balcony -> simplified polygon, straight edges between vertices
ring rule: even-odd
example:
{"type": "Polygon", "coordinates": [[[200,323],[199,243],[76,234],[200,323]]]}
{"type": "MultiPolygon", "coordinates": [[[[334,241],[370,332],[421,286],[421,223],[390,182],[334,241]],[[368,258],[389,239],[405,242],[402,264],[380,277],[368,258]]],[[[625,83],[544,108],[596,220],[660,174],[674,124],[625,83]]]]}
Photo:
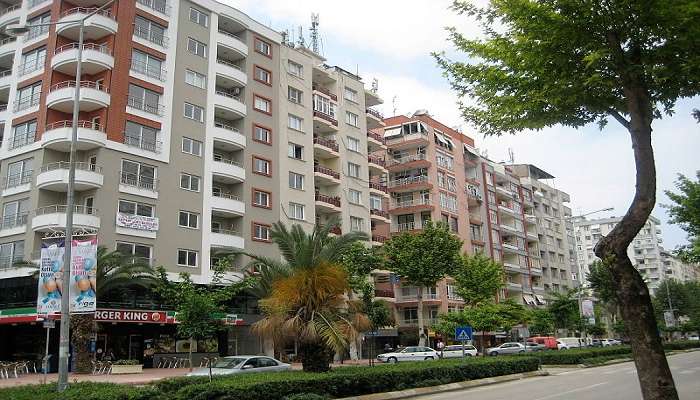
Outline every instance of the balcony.
{"type": "Polygon", "coordinates": [[[241,86],[245,86],[247,83],[247,75],[243,68],[237,64],[227,60],[220,58],[216,58],[217,65],[216,74],[228,79],[236,83],[241,86]]]}
{"type": "Polygon", "coordinates": [[[468,203],[468,207],[477,207],[481,205],[483,200],[481,193],[477,187],[473,185],[468,184],[465,189],[467,195],[468,203]]]}
{"type": "Polygon", "coordinates": [[[339,157],[339,148],[338,144],[335,140],[317,136],[313,138],[314,150],[315,155],[319,157],[324,159],[333,158],[339,157]]]}
{"type": "Polygon", "coordinates": [[[511,281],[507,282],[507,286],[508,290],[518,291],[522,291],[522,285],[521,283],[513,282],[509,282],[511,281]]]}
{"type": "Polygon", "coordinates": [[[367,125],[368,129],[374,129],[381,128],[385,126],[384,119],[383,115],[379,112],[371,108],[367,108],[366,111],[367,121],[367,125]]]}
{"type": "Polygon", "coordinates": [[[521,250],[516,246],[518,245],[507,243],[508,242],[503,242],[502,245],[504,251],[507,252],[518,254],[521,250]]]}
{"type": "Polygon", "coordinates": [[[232,194],[218,191],[214,191],[210,200],[211,202],[212,213],[217,216],[228,217],[234,217],[243,216],[245,213],[245,204],[239,197],[232,194]]]}
{"type": "Polygon", "coordinates": [[[390,203],[390,207],[389,212],[392,214],[400,214],[434,209],[431,199],[419,198],[418,199],[404,200],[400,201],[394,200],[390,203]]]}
{"type": "Polygon", "coordinates": [[[390,192],[404,192],[421,190],[426,189],[430,189],[434,186],[429,181],[428,176],[422,175],[418,175],[409,177],[396,179],[388,183],[388,187],[390,192]]]}
{"type": "Polygon", "coordinates": [[[393,224],[391,227],[391,233],[409,232],[418,230],[422,229],[422,224],[418,222],[404,222],[406,223],[401,223],[393,224]]]}
{"type": "Polygon", "coordinates": [[[372,244],[376,246],[377,246],[381,245],[387,241],[388,239],[387,237],[380,235],[373,235],[371,236],[372,244]]]}
{"type": "Polygon", "coordinates": [[[312,84],[312,89],[313,91],[326,96],[327,97],[336,102],[338,101],[337,95],[333,93],[328,89],[322,86],[316,84],[312,84]]]}
{"type": "Polygon", "coordinates": [[[154,116],[159,117],[164,115],[164,106],[163,104],[148,102],[141,98],[137,98],[132,96],[127,96],[127,112],[143,117],[151,119],[154,116]]]}
{"type": "Polygon", "coordinates": [[[385,300],[394,301],[395,299],[395,294],[393,290],[379,289],[375,289],[374,292],[374,296],[375,298],[379,298],[379,300],[385,300]]]}
{"type": "Polygon", "coordinates": [[[29,212],[22,212],[14,214],[3,216],[0,220],[0,237],[4,237],[19,234],[24,234],[26,231],[26,225],[28,217],[29,212]]]}
{"type": "Polygon", "coordinates": [[[16,48],[17,38],[13,37],[10,37],[0,40],[0,57],[2,57],[8,55],[13,55],[16,50],[16,48]]]}
{"type": "MultiPolygon", "coordinates": [[[[89,75],[93,75],[103,71],[113,69],[114,65],[114,59],[108,46],[104,45],[98,45],[93,43],[83,44],[82,55],[82,64],[81,69],[84,74],[89,75]]],[[[51,60],[51,68],[56,71],[70,75],[75,75],[77,65],[78,47],[77,43],[66,44],[55,49],[54,56],[51,60]]]]}
{"type": "Polygon", "coordinates": [[[394,136],[386,139],[387,146],[394,150],[411,149],[419,147],[426,146],[430,144],[430,139],[427,133],[419,132],[414,133],[406,134],[394,136]]]}
{"type": "Polygon", "coordinates": [[[370,217],[371,219],[379,222],[388,223],[390,222],[390,216],[388,212],[384,210],[378,209],[370,209],[370,217]]]}
{"type": "Polygon", "coordinates": [[[0,10],[0,27],[4,27],[10,24],[15,24],[19,22],[19,19],[22,12],[22,6],[21,2],[19,3],[0,10]]]}
{"type": "Polygon", "coordinates": [[[133,59],[131,60],[130,69],[131,71],[136,73],[138,77],[144,80],[158,85],[165,81],[167,77],[167,72],[165,68],[152,66],[144,62],[133,59]]]}
{"type": "MultiPolygon", "coordinates": [[[[66,205],[53,205],[35,209],[35,215],[32,219],[32,227],[33,231],[41,231],[45,232],[59,230],[65,230],[66,222],[67,218],[66,214],[68,209],[66,205]]],[[[74,228],[89,229],[100,229],[100,219],[96,214],[98,209],[79,205],[74,207],[73,212],[73,224],[74,228]]]]}
{"type": "Polygon", "coordinates": [[[168,48],[169,44],[169,40],[167,36],[163,34],[159,31],[152,30],[147,27],[141,26],[134,23],[133,33],[134,41],[150,47],[153,45],[159,46],[160,50],[164,50],[168,48]]]}
{"type": "Polygon", "coordinates": [[[376,149],[377,148],[386,149],[386,141],[382,135],[371,131],[367,131],[367,137],[368,143],[371,147],[376,149]]]}
{"type": "Polygon", "coordinates": [[[370,175],[381,175],[387,172],[385,160],[383,158],[371,155],[368,155],[368,164],[370,175]]]}
{"type": "Polygon", "coordinates": [[[426,154],[420,153],[416,153],[418,154],[413,154],[399,158],[389,158],[386,163],[388,171],[399,171],[412,169],[419,168],[426,168],[430,167],[431,163],[427,158],[426,154]]]}
{"type": "Polygon", "coordinates": [[[247,139],[239,130],[239,129],[220,120],[214,120],[213,137],[215,141],[226,144],[230,148],[225,148],[226,152],[243,149],[246,147],[247,139]]]}
{"type": "Polygon", "coordinates": [[[247,114],[246,106],[241,98],[233,93],[221,88],[216,88],[214,102],[215,100],[215,117],[230,120],[234,120],[240,118],[244,118],[247,114]]]}
{"type": "Polygon", "coordinates": [[[328,213],[335,213],[341,211],[341,201],[339,196],[332,196],[326,195],[319,193],[315,193],[315,201],[317,212],[322,211],[328,213]]]}
{"type": "Polygon", "coordinates": [[[165,16],[166,17],[171,15],[171,7],[164,1],[161,2],[153,0],[136,0],[136,7],[144,10],[150,12],[154,12],[161,14],[161,17],[165,16]]]}
{"type": "Polygon", "coordinates": [[[243,250],[245,241],[241,233],[237,231],[223,229],[212,227],[211,230],[210,239],[211,247],[219,249],[238,250],[243,250]]]}
{"type": "MultiPolygon", "coordinates": [[[[108,35],[112,35],[116,34],[118,27],[116,21],[109,8],[101,11],[89,18],[84,23],[84,40],[96,40],[108,35]]],[[[79,36],[80,22],[86,15],[97,10],[97,8],[92,8],[76,7],[65,11],[61,14],[56,27],[57,34],[72,40],[77,41],[79,36]]]]}
{"type": "Polygon", "coordinates": [[[154,198],[158,198],[158,181],[151,176],[139,175],[131,172],[121,171],[120,174],[120,180],[119,191],[121,192],[128,193],[144,197],[154,198]]]}
{"type": "Polygon", "coordinates": [[[338,130],[338,122],[334,115],[330,115],[320,111],[315,110],[313,111],[314,127],[314,132],[334,132],[338,130]]]}
{"type": "Polygon", "coordinates": [[[315,183],[323,185],[336,185],[340,183],[340,173],[337,172],[329,168],[319,165],[314,165],[314,169],[315,183]]]}
{"type": "MultiPolygon", "coordinates": [[[[81,112],[88,112],[107,107],[110,105],[110,96],[106,88],[102,85],[92,81],[80,81],[80,93],[79,108],[81,112]]],[[[64,81],[51,86],[49,93],[46,98],[46,107],[52,109],[66,113],[72,113],[76,87],[76,81],[64,81]]]]}
{"type": "Polygon", "coordinates": [[[380,183],[373,182],[369,182],[369,185],[370,193],[376,194],[383,197],[388,197],[388,190],[387,186],[380,183]]]}
{"type": "Polygon", "coordinates": [[[245,170],[242,164],[232,159],[220,158],[215,158],[212,163],[212,174],[216,176],[221,181],[228,184],[235,183],[239,183],[245,181],[245,170]]]}
{"type": "Polygon", "coordinates": [[[364,89],[365,104],[369,107],[377,105],[384,103],[383,102],[383,101],[376,91],[372,90],[364,89]]]}
{"type": "MultiPolygon", "coordinates": [[[[41,139],[41,146],[46,149],[50,149],[65,152],[69,152],[72,133],[72,121],[64,120],[47,125],[41,139]]],[[[105,147],[107,139],[104,127],[90,121],[78,121],[76,150],[80,151],[91,150],[96,148],[105,147]]]]}
{"type": "MultiPolygon", "coordinates": [[[[0,71],[0,92],[4,92],[9,91],[10,86],[14,83],[13,74],[13,73],[12,69],[7,69],[9,70],[0,71]]],[[[5,109],[6,111],[6,107],[5,105],[5,109]]]]}
{"type": "MultiPolygon", "coordinates": [[[[47,164],[42,166],[39,173],[36,178],[36,188],[59,192],[67,192],[68,188],[68,179],[70,163],[64,161],[47,164]]],[[[103,187],[103,179],[102,168],[93,164],[82,162],[74,162],[75,170],[75,179],[74,190],[81,191],[103,187]]]]}
{"type": "Polygon", "coordinates": [[[238,54],[241,59],[247,57],[249,51],[248,47],[244,41],[240,38],[234,34],[220,29],[219,28],[216,39],[218,44],[223,47],[238,54]]]}

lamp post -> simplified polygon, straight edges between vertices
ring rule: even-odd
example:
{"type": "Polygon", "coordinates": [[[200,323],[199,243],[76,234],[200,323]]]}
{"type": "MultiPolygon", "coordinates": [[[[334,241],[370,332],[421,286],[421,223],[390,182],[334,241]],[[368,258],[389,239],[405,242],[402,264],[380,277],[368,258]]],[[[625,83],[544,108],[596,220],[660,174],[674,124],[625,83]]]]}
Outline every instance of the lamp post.
{"type": "MultiPolygon", "coordinates": [[[[66,224],[64,244],[64,257],[63,262],[64,272],[70,281],[70,269],[72,257],[71,251],[73,232],[73,217],[75,205],[75,162],[78,127],[82,64],[82,56],[85,22],[89,18],[113,4],[117,0],[112,0],[93,10],[78,20],[79,30],[73,111],[72,120],[72,130],[69,155],[69,169],[66,208],[66,224]]],[[[61,297],[61,313],[58,365],[58,377],[57,390],[62,393],[68,386],[68,378],[70,335],[70,282],[68,282],[61,297]]],[[[4,30],[7,34],[18,36],[26,34],[33,28],[45,26],[53,26],[63,24],[76,24],[75,20],[62,22],[52,22],[43,24],[17,25],[10,25],[4,30]]]]}

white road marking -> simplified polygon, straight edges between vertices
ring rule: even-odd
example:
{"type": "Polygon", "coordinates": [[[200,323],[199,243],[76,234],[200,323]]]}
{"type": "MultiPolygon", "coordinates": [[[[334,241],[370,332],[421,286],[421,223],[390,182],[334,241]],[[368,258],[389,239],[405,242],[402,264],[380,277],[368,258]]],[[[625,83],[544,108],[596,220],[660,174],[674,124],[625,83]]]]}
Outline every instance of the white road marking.
{"type": "Polygon", "coordinates": [[[607,382],[603,382],[583,387],[578,388],[563,392],[561,392],[543,397],[541,397],[531,400],[545,400],[554,398],[573,393],[587,390],[591,389],[595,387],[601,386],[610,383],[606,381],[607,382]]]}

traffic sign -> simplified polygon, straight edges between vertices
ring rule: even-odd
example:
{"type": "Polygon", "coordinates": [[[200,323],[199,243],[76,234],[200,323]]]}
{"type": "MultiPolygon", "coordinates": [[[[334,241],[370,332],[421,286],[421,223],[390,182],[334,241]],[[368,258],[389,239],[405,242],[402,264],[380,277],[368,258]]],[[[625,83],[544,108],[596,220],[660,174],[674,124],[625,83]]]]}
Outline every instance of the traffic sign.
{"type": "Polygon", "coordinates": [[[374,337],[379,336],[379,332],[375,330],[373,331],[368,331],[364,333],[364,336],[370,336],[374,337]]]}
{"type": "Polygon", "coordinates": [[[43,321],[43,327],[48,329],[52,329],[55,328],[55,320],[51,319],[48,319],[43,321]]]}
{"type": "Polygon", "coordinates": [[[471,326],[463,326],[461,327],[456,327],[455,330],[455,337],[457,341],[463,341],[472,340],[473,331],[471,326]]]}

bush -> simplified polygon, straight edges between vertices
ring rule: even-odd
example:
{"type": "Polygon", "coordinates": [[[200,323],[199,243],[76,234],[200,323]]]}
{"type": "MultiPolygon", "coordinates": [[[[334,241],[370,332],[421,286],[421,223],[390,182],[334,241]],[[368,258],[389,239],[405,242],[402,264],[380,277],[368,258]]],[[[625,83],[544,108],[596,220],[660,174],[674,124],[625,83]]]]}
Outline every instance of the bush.
{"type": "Polygon", "coordinates": [[[329,397],[316,394],[312,393],[305,393],[301,394],[298,394],[287,396],[283,399],[286,400],[325,400],[329,399],[329,397]]]}
{"type": "Polygon", "coordinates": [[[600,365],[606,362],[614,360],[627,360],[631,359],[631,354],[626,355],[615,355],[601,356],[590,358],[586,358],[582,360],[582,364],[589,366],[600,365]]]}
{"type": "MultiPolygon", "coordinates": [[[[560,365],[585,364],[585,360],[600,359],[602,362],[617,359],[631,357],[631,348],[628,346],[610,346],[612,347],[575,349],[555,351],[548,351],[537,353],[531,356],[539,357],[543,365],[560,365]]],[[[666,351],[679,350],[683,350],[695,348],[700,348],[700,342],[696,341],[677,341],[663,344],[666,351]]]]}
{"type": "Polygon", "coordinates": [[[689,349],[700,348],[700,341],[676,341],[663,344],[666,351],[673,350],[685,350],[689,349]]]}

